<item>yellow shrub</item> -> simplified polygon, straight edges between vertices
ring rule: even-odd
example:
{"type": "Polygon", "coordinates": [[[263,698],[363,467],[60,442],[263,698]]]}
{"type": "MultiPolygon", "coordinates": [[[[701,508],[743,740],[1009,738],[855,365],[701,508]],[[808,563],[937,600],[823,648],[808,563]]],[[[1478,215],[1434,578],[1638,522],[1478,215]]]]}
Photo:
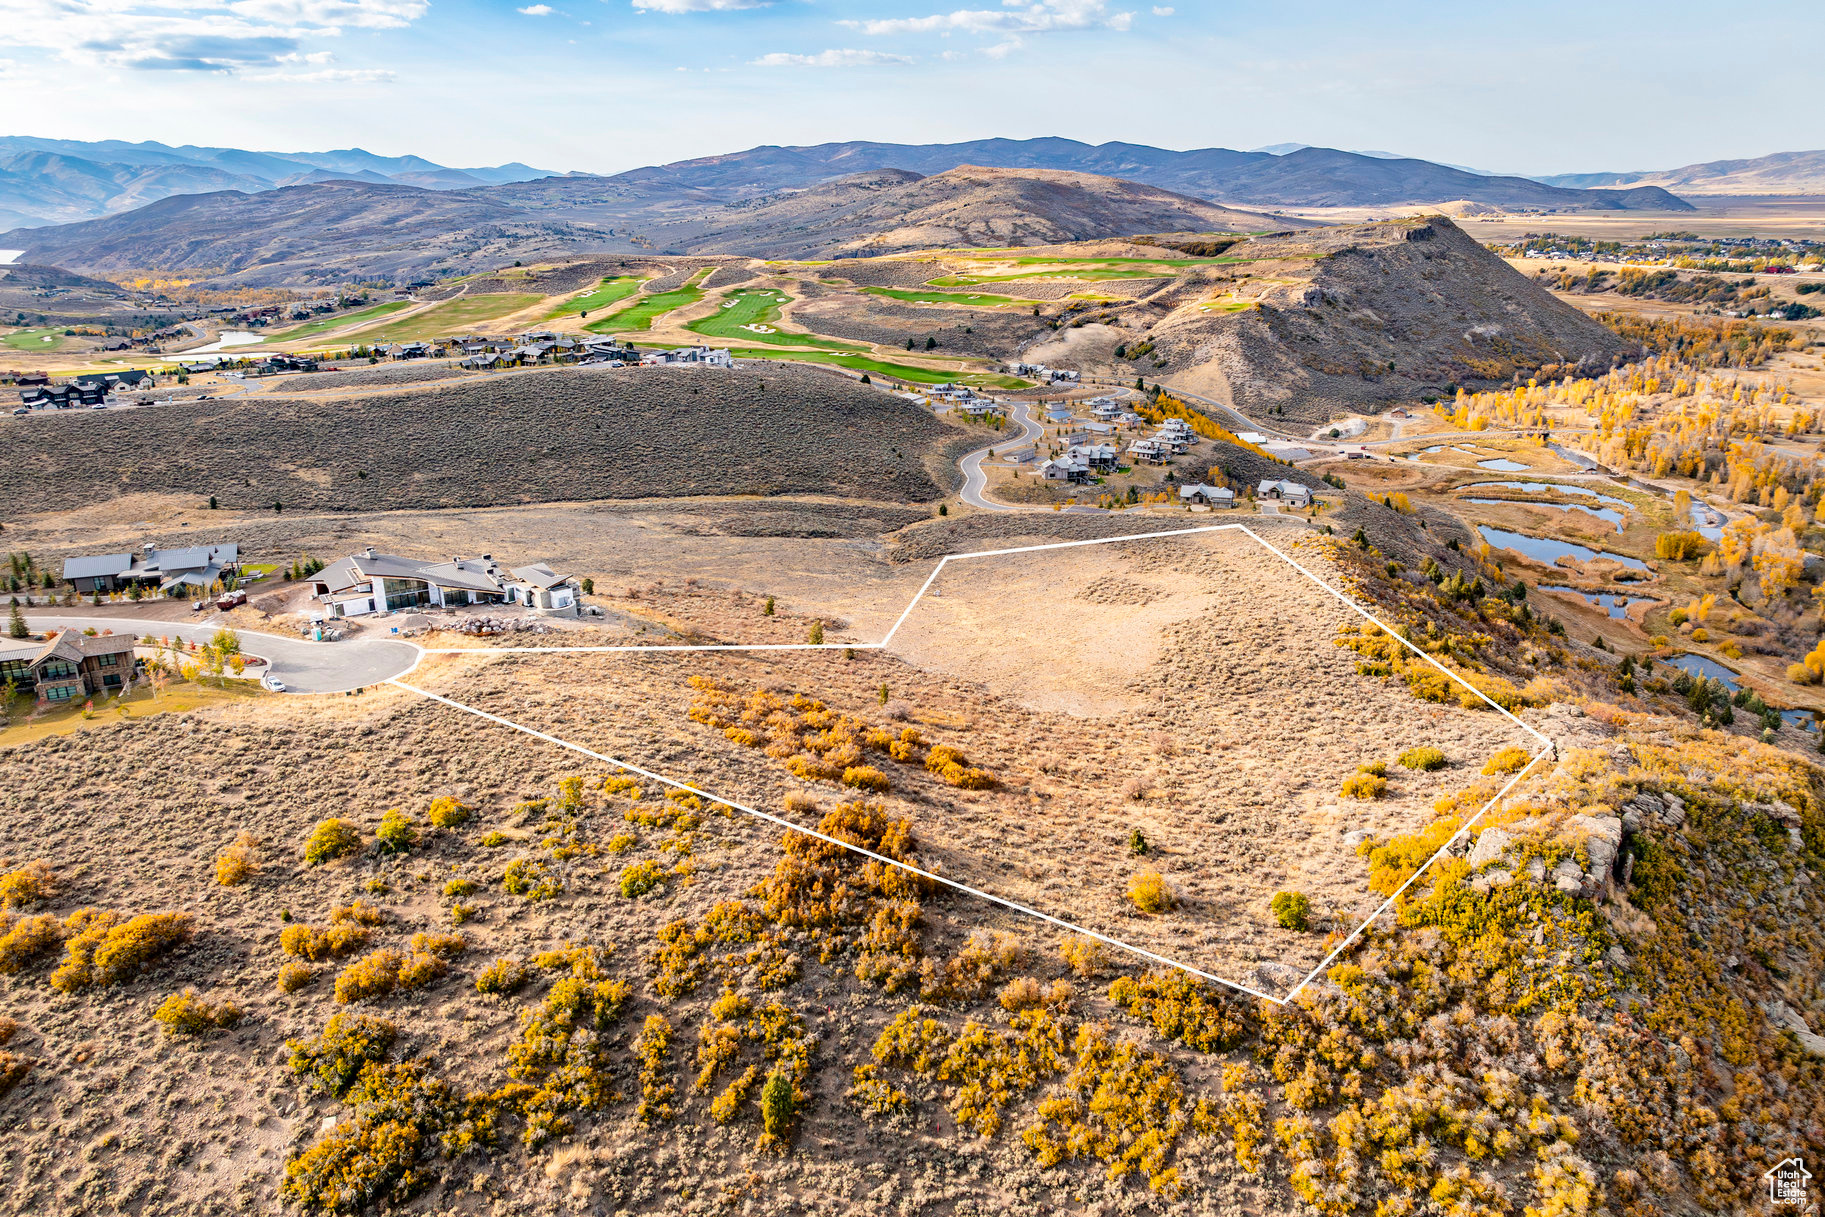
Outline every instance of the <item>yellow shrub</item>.
{"type": "Polygon", "coordinates": [[[1509,746],[1500,750],[1487,762],[1482,771],[1486,775],[1494,775],[1511,774],[1519,771],[1526,766],[1531,756],[1524,748],[1509,746]]]}
{"type": "Polygon", "coordinates": [[[238,1024],[244,1015],[242,1009],[229,998],[212,1003],[201,998],[195,989],[188,988],[169,996],[154,1014],[154,1018],[172,1035],[199,1035],[211,1030],[227,1028],[238,1024]]]}
{"type": "Polygon", "coordinates": [[[1128,889],[1128,896],[1135,906],[1143,912],[1158,914],[1169,910],[1176,905],[1176,894],[1162,876],[1153,871],[1144,871],[1132,877],[1128,889]]]}
{"type": "Polygon", "coordinates": [[[66,942],[66,958],[50,978],[51,987],[69,994],[91,986],[118,984],[133,977],[151,961],[187,941],[193,935],[192,918],[186,913],[142,914],[122,923],[117,912],[83,909],[67,918],[64,928],[74,933],[66,942]]]}
{"type": "Polygon", "coordinates": [[[332,923],[326,930],[303,924],[288,925],[281,933],[280,944],[282,952],[297,959],[314,962],[346,956],[366,947],[371,937],[368,927],[349,921],[332,923]]]}
{"type": "Polygon", "coordinates": [[[929,750],[925,759],[925,767],[934,774],[940,774],[948,764],[960,766],[967,764],[965,754],[951,745],[936,745],[929,750]]]}
{"type": "Polygon", "coordinates": [[[399,1035],[397,1027],[386,1020],[370,1016],[338,1013],[329,1019],[322,1032],[315,1040],[287,1041],[285,1046],[290,1051],[289,1066],[294,1074],[311,1081],[338,1098],[352,1085],[364,1066],[383,1061],[399,1035]]]}
{"type": "Polygon", "coordinates": [[[508,958],[498,958],[478,975],[475,984],[477,991],[485,995],[504,995],[514,993],[525,984],[529,974],[524,965],[508,958]]]}
{"type": "Polygon", "coordinates": [[[305,963],[294,960],[281,966],[277,975],[276,984],[281,991],[290,994],[308,985],[316,978],[316,970],[305,963]]]}
{"type": "Polygon", "coordinates": [[[318,823],[307,839],[303,851],[304,860],[307,866],[317,866],[354,853],[361,847],[360,834],[356,826],[348,820],[333,818],[318,823]]]}
{"type": "Polygon", "coordinates": [[[1387,791],[1387,782],[1385,778],[1366,772],[1359,772],[1344,781],[1340,790],[1340,797],[1359,799],[1373,799],[1382,797],[1387,791]]]}
{"type": "Polygon", "coordinates": [[[455,828],[467,822],[471,818],[472,810],[452,796],[441,796],[432,801],[427,811],[427,820],[436,828],[455,828]]]}
{"type": "Polygon", "coordinates": [[[457,936],[434,936],[422,934],[413,936],[411,953],[385,948],[371,953],[343,970],[335,982],[335,1001],[344,1004],[384,996],[396,991],[419,988],[429,984],[448,970],[443,956],[461,951],[463,940],[457,936]]]}
{"type": "Polygon", "coordinates": [[[45,914],[16,918],[11,914],[0,913],[0,975],[14,975],[39,958],[51,952],[61,944],[62,937],[57,920],[52,916],[45,914]]]}
{"type": "Polygon", "coordinates": [[[259,873],[261,868],[258,839],[249,832],[244,831],[216,857],[215,876],[219,885],[229,887],[238,886],[259,873]]]}
{"type": "Polygon", "coordinates": [[[54,894],[55,884],[53,873],[44,861],[33,861],[18,869],[0,875],[0,908],[21,908],[36,904],[54,894]]]}
{"type": "Polygon", "coordinates": [[[850,787],[879,793],[887,791],[890,787],[889,779],[878,769],[872,766],[862,765],[846,768],[842,775],[842,783],[850,787]]]}
{"type": "Polygon", "coordinates": [[[637,898],[657,888],[664,882],[665,868],[656,862],[648,860],[632,864],[622,871],[619,880],[619,889],[625,898],[637,898]]]}
{"type": "Polygon", "coordinates": [[[647,1017],[642,1032],[635,1040],[634,1053],[640,1067],[641,1098],[636,1115],[642,1122],[652,1123],[670,1119],[674,1113],[670,1102],[676,1095],[675,1087],[665,1078],[664,1071],[672,1033],[668,1019],[655,1013],[647,1017]]]}
{"type": "Polygon", "coordinates": [[[1107,964],[1107,953],[1101,941],[1084,935],[1073,934],[1064,939],[1059,946],[1058,951],[1060,957],[1076,976],[1088,979],[1097,976],[1107,964]]]}
{"type": "Polygon", "coordinates": [[[1448,759],[1440,749],[1430,746],[1417,746],[1403,751],[1396,760],[1403,767],[1419,771],[1429,772],[1444,768],[1448,759]]]}

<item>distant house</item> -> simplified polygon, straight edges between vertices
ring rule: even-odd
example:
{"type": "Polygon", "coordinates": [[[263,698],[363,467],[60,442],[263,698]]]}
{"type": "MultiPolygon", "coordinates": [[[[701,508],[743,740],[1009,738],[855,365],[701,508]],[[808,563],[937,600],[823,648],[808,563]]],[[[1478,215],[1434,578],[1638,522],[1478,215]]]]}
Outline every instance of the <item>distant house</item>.
{"type": "Polygon", "coordinates": [[[1171,456],[1171,450],[1167,445],[1156,439],[1137,439],[1129,445],[1128,451],[1139,460],[1152,464],[1163,464],[1171,456]]]}
{"type": "Polygon", "coordinates": [[[666,350],[648,351],[642,354],[640,362],[648,366],[701,365],[728,368],[735,366],[732,354],[726,349],[712,349],[705,346],[697,346],[666,350]]]}
{"type": "Polygon", "coordinates": [[[1048,407],[1044,416],[1046,422],[1057,424],[1070,422],[1073,417],[1071,409],[1066,405],[1059,403],[1048,407]]]}
{"type": "Polygon", "coordinates": [[[551,612],[576,614],[581,590],[577,581],[542,563],[507,570],[487,553],[476,559],[454,557],[444,562],[431,562],[378,553],[372,547],[326,566],[312,577],[316,597],[332,617],[352,617],[418,608],[500,604],[516,604],[551,612]]]}
{"type": "Polygon", "coordinates": [[[1038,473],[1048,481],[1087,482],[1090,476],[1090,464],[1080,455],[1067,455],[1045,461],[1038,468],[1038,473]]]}
{"type": "Polygon", "coordinates": [[[32,690],[41,705],[65,703],[120,689],[133,678],[135,637],[130,633],[86,635],[67,629],[46,642],[9,640],[0,647],[0,680],[11,679],[20,690],[32,690]]]}
{"type": "Polygon", "coordinates": [[[431,345],[421,341],[403,343],[394,344],[386,349],[386,353],[393,359],[400,360],[428,357],[431,353],[431,345]]]}
{"type": "Polygon", "coordinates": [[[1112,444],[1099,443],[1074,445],[1068,449],[1067,456],[1080,460],[1091,469],[1102,471],[1112,470],[1116,467],[1118,456],[1116,447],[1112,444]]]}
{"type": "Polygon", "coordinates": [[[1257,486],[1257,498],[1262,499],[1279,501],[1293,507],[1305,507],[1310,505],[1313,497],[1310,489],[1299,483],[1286,480],[1264,480],[1257,486]]]}
{"type": "Polygon", "coordinates": [[[119,590],[131,584],[157,583],[160,590],[169,591],[182,586],[206,590],[218,579],[238,573],[238,543],[225,542],[177,549],[159,549],[147,543],[139,554],[125,553],[70,557],[63,563],[62,578],[81,594],[119,590]]]}
{"type": "Polygon", "coordinates": [[[1179,496],[1182,503],[1203,505],[1221,509],[1234,508],[1235,493],[1228,488],[1201,484],[1189,484],[1179,486],[1179,496]]]}
{"type": "Polygon", "coordinates": [[[513,361],[498,352],[489,351],[485,353],[473,355],[460,361],[459,367],[471,370],[490,370],[512,365],[513,361]]]}
{"type": "Polygon", "coordinates": [[[1106,423],[1113,421],[1123,412],[1122,408],[1113,401],[1108,399],[1099,399],[1091,408],[1091,413],[1098,421],[1106,423]]]}

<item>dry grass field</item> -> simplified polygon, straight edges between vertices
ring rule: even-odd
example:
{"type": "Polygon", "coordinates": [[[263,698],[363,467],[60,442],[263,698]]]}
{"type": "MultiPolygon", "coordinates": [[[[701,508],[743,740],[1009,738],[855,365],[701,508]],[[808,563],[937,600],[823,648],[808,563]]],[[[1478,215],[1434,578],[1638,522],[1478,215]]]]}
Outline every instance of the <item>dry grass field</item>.
{"type": "Polygon", "coordinates": [[[330,401],[263,397],[134,412],[7,421],[4,435],[12,454],[0,486],[12,501],[54,511],[133,492],[184,493],[238,507],[268,506],[345,511],[667,496],[814,493],[900,502],[936,499],[953,474],[952,442],[966,439],[958,430],[905,401],[827,374],[776,366],[763,372],[678,369],[556,370],[330,401]]]}

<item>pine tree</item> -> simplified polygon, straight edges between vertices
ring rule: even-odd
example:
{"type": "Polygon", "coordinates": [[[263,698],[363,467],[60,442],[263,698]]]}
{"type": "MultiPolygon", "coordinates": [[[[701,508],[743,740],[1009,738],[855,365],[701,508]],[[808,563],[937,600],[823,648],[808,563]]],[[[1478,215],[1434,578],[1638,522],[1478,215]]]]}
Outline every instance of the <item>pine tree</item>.
{"type": "Polygon", "coordinates": [[[9,636],[15,639],[22,639],[29,636],[29,629],[16,602],[11,607],[8,630],[9,636]]]}

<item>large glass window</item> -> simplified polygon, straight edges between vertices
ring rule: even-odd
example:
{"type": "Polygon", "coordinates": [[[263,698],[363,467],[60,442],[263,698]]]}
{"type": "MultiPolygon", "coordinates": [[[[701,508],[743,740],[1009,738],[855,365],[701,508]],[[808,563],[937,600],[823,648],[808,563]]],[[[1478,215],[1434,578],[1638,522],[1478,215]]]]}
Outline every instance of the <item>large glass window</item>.
{"type": "Polygon", "coordinates": [[[44,694],[47,701],[59,701],[72,699],[80,693],[78,686],[64,685],[50,688],[44,694]]]}
{"type": "Polygon", "coordinates": [[[58,659],[53,659],[44,664],[40,673],[41,679],[57,679],[70,677],[76,675],[77,670],[74,665],[66,661],[58,659]]]}

